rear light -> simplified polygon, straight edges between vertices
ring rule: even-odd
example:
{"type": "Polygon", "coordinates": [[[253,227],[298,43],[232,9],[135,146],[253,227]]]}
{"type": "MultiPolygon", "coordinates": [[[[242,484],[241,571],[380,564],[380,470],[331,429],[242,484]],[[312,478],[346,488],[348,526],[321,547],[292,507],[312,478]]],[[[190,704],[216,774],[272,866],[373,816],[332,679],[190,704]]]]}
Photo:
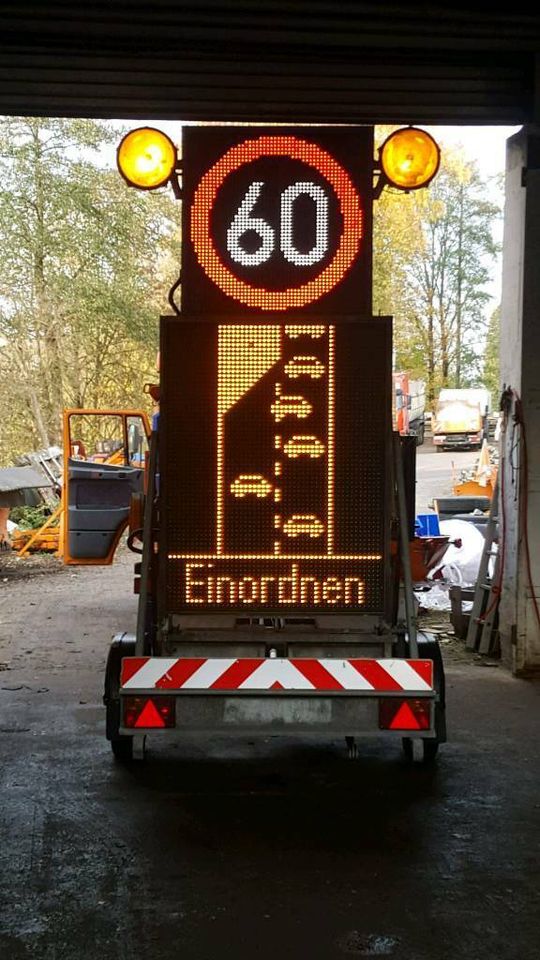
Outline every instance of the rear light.
{"type": "Polygon", "coordinates": [[[123,724],[125,728],[140,729],[170,728],[175,727],[175,698],[166,696],[152,697],[144,697],[128,696],[122,698],[123,706],[123,724]]]}
{"type": "Polygon", "coordinates": [[[430,699],[407,699],[407,700],[391,698],[379,700],[379,729],[405,731],[430,729],[431,723],[431,711],[432,707],[430,699]]]}

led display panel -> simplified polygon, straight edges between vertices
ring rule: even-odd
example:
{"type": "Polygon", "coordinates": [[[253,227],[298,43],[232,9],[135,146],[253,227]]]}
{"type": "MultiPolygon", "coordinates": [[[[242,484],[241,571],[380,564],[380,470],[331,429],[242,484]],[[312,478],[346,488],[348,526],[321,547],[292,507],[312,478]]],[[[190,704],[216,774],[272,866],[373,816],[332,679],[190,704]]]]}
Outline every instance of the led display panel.
{"type": "Polygon", "coordinates": [[[245,316],[238,323],[199,319],[162,318],[161,352],[169,359],[162,372],[160,427],[160,488],[161,546],[166,556],[166,608],[169,613],[237,611],[241,613],[380,612],[384,610],[384,575],[388,546],[389,456],[391,427],[391,324],[389,319],[298,322],[273,315],[264,322],[245,316]]]}
{"type": "Polygon", "coordinates": [[[182,237],[182,311],[190,316],[201,314],[240,316],[248,309],[253,318],[279,314],[313,315],[342,314],[371,315],[372,188],[373,176],[373,129],[369,127],[227,127],[184,127],[182,134],[182,237]]]}

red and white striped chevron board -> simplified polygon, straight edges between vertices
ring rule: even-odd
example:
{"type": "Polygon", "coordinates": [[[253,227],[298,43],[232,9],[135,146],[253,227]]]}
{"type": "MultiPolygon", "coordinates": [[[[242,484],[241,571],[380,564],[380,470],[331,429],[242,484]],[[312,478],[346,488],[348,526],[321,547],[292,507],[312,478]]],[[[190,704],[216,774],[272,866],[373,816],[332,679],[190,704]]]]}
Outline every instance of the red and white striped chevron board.
{"type": "Polygon", "coordinates": [[[433,664],[432,660],[372,659],[244,658],[237,659],[215,658],[158,658],[134,657],[122,659],[121,684],[122,693],[143,690],[192,691],[320,691],[337,692],[344,691],[392,693],[433,693],[433,664]]]}

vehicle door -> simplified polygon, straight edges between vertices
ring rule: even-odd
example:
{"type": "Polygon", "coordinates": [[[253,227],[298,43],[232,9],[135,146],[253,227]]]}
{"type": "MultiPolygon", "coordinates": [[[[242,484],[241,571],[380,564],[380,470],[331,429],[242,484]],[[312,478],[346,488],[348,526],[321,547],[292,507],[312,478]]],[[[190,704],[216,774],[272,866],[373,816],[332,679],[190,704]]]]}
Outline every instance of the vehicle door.
{"type": "Polygon", "coordinates": [[[147,415],[141,411],[89,410],[73,409],[64,411],[64,455],[62,501],[63,505],[63,555],[65,564],[110,564],[128,522],[132,495],[144,493],[145,470],[150,434],[150,427],[147,415]]]}

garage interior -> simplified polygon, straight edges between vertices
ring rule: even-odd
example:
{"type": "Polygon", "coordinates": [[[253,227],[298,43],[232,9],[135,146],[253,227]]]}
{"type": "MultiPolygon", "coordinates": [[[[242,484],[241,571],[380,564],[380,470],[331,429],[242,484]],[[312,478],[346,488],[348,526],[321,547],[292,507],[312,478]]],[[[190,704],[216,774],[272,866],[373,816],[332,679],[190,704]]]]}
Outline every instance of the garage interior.
{"type": "Polygon", "coordinates": [[[449,742],[436,771],[407,772],[389,755],[368,749],[353,768],[334,746],[268,744],[263,755],[250,743],[233,756],[217,743],[163,751],[145,771],[113,768],[101,738],[100,688],[105,642],[134,615],[135,601],[121,585],[125,571],[78,571],[63,579],[55,594],[49,586],[12,585],[4,625],[13,645],[14,662],[3,688],[1,730],[5,745],[1,867],[0,952],[7,960],[128,957],[166,958],[177,948],[184,958],[275,956],[276,951],[295,957],[392,956],[397,960],[532,959],[538,956],[538,807],[540,621],[540,15],[527,4],[434,4],[293,2],[279,0],[133,3],[97,2],[84,9],[67,2],[1,4],[0,113],[6,115],[325,124],[523,125],[507,144],[503,254],[501,386],[506,424],[501,440],[502,492],[506,560],[500,610],[502,668],[487,668],[458,655],[449,657],[449,742]],[[83,640],[73,645],[73,623],[85,623],[83,640]],[[29,668],[22,651],[32,651],[29,668]]]}

